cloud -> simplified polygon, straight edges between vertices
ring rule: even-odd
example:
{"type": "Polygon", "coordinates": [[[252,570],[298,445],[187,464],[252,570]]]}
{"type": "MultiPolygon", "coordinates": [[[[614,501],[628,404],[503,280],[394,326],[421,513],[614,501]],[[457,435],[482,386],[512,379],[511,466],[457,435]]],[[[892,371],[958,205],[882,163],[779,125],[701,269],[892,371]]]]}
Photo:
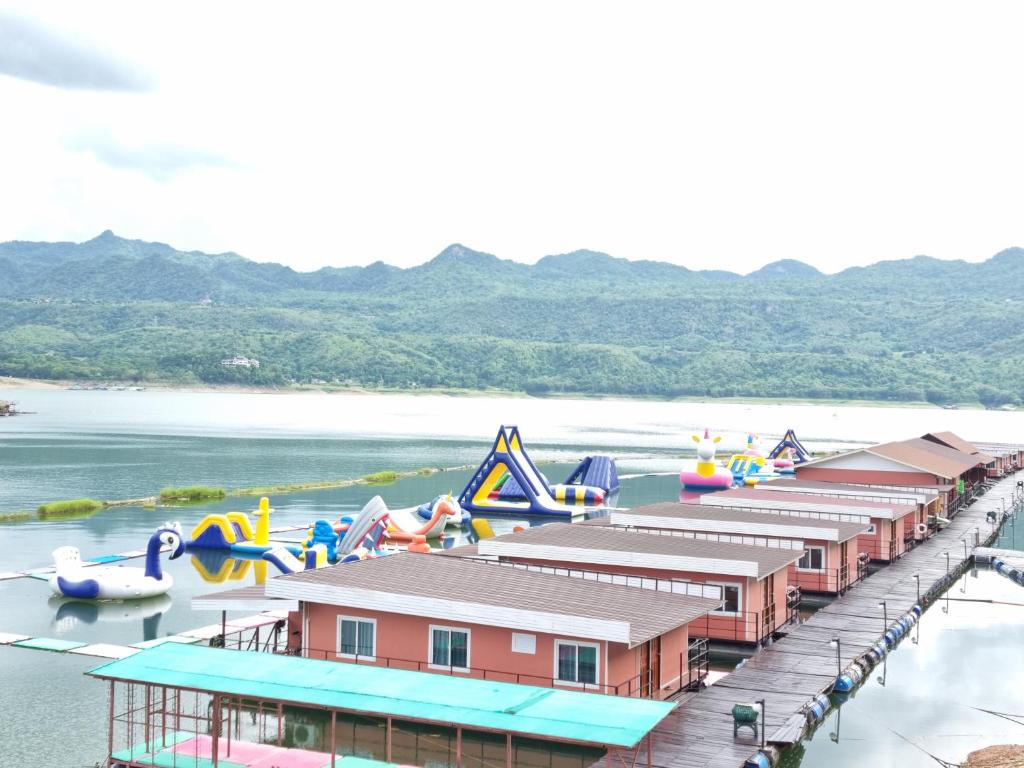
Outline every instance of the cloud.
{"type": "Polygon", "coordinates": [[[204,148],[163,142],[154,142],[131,145],[122,143],[107,132],[82,132],[67,142],[71,149],[90,153],[100,162],[113,168],[139,171],[158,181],[165,182],[182,172],[205,167],[230,167],[233,163],[215,152],[204,148]]]}
{"type": "Polygon", "coordinates": [[[65,89],[137,92],[151,90],[154,79],[143,69],[111,54],[64,36],[45,27],[33,20],[0,11],[0,74],[65,89]]]}

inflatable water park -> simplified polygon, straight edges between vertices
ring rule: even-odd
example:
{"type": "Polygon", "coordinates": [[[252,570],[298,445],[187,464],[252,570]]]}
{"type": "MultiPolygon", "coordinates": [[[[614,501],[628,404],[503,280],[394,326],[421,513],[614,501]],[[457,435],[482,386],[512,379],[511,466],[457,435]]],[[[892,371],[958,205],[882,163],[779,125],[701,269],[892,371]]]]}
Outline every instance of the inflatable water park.
{"type": "Polygon", "coordinates": [[[615,462],[607,456],[589,456],[572,470],[564,483],[552,485],[539,470],[525,449],[518,427],[501,425],[489,453],[474,473],[457,500],[463,509],[482,514],[547,516],[570,519],[585,514],[587,509],[601,506],[620,486],[615,462]]]}
{"type": "Polygon", "coordinates": [[[705,429],[703,436],[693,435],[692,439],[697,445],[697,461],[680,473],[680,482],[686,491],[706,491],[723,490],[733,487],[752,486],[784,476],[795,474],[796,466],[810,460],[810,455],[799,441],[792,429],[787,430],[784,436],[767,454],[761,450],[758,436],[752,433],[748,434],[745,451],[732,455],[725,466],[716,463],[717,444],[722,440],[720,436],[712,437],[709,430],[705,429]]]}

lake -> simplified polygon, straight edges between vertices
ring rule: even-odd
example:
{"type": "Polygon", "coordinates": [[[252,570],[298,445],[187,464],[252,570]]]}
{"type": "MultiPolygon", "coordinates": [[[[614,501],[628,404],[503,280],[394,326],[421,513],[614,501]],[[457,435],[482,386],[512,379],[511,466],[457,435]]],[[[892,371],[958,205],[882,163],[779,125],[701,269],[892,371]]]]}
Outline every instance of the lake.
{"type": "MultiPolygon", "coordinates": [[[[927,409],[713,403],[389,395],[266,394],[26,390],[0,390],[0,395],[34,414],[0,419],[0,513],[31,508],[46,501],[80,497],[115,499],[152,495],[165,485],[208,484],[235,487],[359,477],[375,471],[476,465],[484,456],[500,423],[519,424],[531,454],[550,477],[559,479],[585,454],[600,452],[614,455],[622,473],[644,475],[624,481],[618,504],[628,506],[677,498],[680,455],[692,455],[690,434],[709,426],[724,435],[722,454],[743,447],[748,432],[760,433],[767,448],[790,426],[813,451],[950,429],[968,438],[1012,442],[1024,433],[1024,413],[927,409]]],[[[935,690],[966,666],[977,681],[996,677],[1003,667],[1002,642],[1022,642],[1024,609],[989,605],[981,629],[972,630],[974,604],[952,602],[949,614],[932,609],[922,624],[922,642],[906,653],[907,642],[888,661],[888,674],[900,683],[866,686],[843,709],[843,733],[837,745],[823,726],[807,744],[803,766],[858,764],[859,741],[871,726],[857,721],[858,708],[869,714],[883,704],[871,704],[874,694],[889,707],[885,721],[904,736],[932,744],[945,759],[959,759],[965,743],[1021,740],[1006,734],[1015,726],[990,716],[971,721],[971,734],[942,751],[941,734],[960,733],[964,708],[937,707],[925,730],[898,696],[935,690]]],[[[0,647],[0,765],[79,768],[99,760],[105,745],[105,690],[81,674],[99,663],[94,659],[0,647]]],[[[244,582],[212,583],[185,557],[168,565],[176,583],[166,603],[92,609],[52,599],[45,582],[31,579],[0,580],[0,631],[126,644],[174,633],[216,621],[218,616],[191,611],[189,598],[244,582]]],[[[209,511],[252,508],[255,498],[231,498],[218,504],[180,509],[113,508],[84,520],[0,525],[0,571],[47,565],[55,547],[74,543],[89,557],[142,547],[155,527],[169,518],[180,520],[186,532],[209,511]]],[[[460,470],[406,479],[382,488],[353,487],[273,496],[274,525],[299,525],[361,507],[373,493],[381,493],[390,506],[408,506],[463,487],[470,471],[460,470]]],[[[1019,588],[989,571],[968,582],[971,595],[1012,595],[1019,588]]],[[[896,751],[903,765],[933,765],[916,750],[896,751]]],[[[943,695],[967,702],[952,682],[943,695]]],[[[494,521],[497,530],[508,530],[517,520],[494,521]]]]}

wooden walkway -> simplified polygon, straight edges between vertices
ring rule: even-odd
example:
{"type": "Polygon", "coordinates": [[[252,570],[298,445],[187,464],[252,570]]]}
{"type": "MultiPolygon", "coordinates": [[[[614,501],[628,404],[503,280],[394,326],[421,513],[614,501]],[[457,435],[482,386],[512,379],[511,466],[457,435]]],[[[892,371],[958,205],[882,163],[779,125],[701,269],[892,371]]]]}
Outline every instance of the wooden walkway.
{"type": "Polygon", "coordinates": [[[958,514],[947,527],[894,562],[865,579],[800,625],[783,628],[787,635],[748,660],[742,667],[700,693],[691,694],[654,730],[651,764],[657,768],[737,768],[758,751],[760,744],[746,728],[734,739],[731,711],[734,704],[764,699],[767,741],[781,748],[801,740],[807,728],[806,709],[816,695],[829,692],[838,674],[836,652],[829,641],[836,636],[841,640],[841,662],[844,669],[879,641],[886,627],[879,603],[885,600],[890,624],[907,612],[918,600],[918,573],[923,607],[927,605],[970,564],[969,554],[977,542],[986,543],[995,536],[995,526],[986,520],[986,513],[1010,508],[1016,479],[1011,475],[958,514]]]}

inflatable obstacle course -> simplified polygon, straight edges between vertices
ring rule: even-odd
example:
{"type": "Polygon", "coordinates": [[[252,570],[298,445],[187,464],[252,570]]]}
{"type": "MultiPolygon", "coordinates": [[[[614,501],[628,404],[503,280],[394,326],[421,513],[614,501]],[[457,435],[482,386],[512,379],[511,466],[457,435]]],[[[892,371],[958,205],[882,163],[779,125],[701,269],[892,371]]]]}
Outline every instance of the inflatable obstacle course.
{"type": "MultiPolygon", "coordinates": [[[[534,514],[570,518],[582,512],[582,505],[587,503],[587,490],[582,486],[565,485],[562,493],[555,489],[564,501],[559,501],[552,492],[552,488],[530,459],[523,446],[518,427],[501,425],[490,452],[478,468],[459,497],[459,503],[463,509],[473,512],[492,514],[534,514]],[[512,491],[521,495],[511,496],[512,491]]],[[[591,489],[591,498],[598,498],[594,491],[599,491],[602,501],[604,493],[602,489],[591,489]]]]}
{"type": "Polygon", "coordinates": [[[783,437],[780,441],[768,454],[769,459],[776,459],[783,455],[784,452],[788,451],[794,464],[801,464],[811,461],[810,453],[806,450],[797,437],[793,429],[788,429],[783,437]]]}
{"type": "Polygon", "coordinates": [[[597,455],[585,457],[570,474],[565,481],[564,486],[577,485],[598,488],[609,494],[619,489],[620,485],[616,466],[614,460],[608,456],[597,455]]]}

